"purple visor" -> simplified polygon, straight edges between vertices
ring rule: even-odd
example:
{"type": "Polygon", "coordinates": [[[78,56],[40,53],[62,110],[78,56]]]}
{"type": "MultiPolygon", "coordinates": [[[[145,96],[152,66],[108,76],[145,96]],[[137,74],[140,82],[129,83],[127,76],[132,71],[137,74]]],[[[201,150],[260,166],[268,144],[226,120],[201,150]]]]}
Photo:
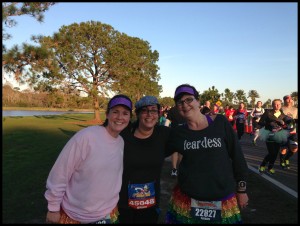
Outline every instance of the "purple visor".
{"type": "Polygon", "coordinates": [[[127,99],[123,97],[117,97],[113,99],[112,99],[110,103],[109,108],[110,109],[118,105],[123,105],[127,107],[131,110],[132,110],[132,105],[131,101],[130,101],[127,99]]]}
{"type": "Polygon", "coordinates": [[[193,95],[195,94],[193,89],[190,87],[183,86],[179,88],[175,91],[175,95],[174,98],[176,98],[179,94],[183,93],[187,93],[193,95]]]}

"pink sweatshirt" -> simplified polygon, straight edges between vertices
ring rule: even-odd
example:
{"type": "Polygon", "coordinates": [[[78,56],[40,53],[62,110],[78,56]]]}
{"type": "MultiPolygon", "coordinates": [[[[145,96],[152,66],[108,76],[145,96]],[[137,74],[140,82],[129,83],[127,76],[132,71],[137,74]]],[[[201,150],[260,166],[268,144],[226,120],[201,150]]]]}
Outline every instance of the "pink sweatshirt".
{"type": "Polygon", "coordinates": [[[59,211],[61,206],[70,217],[83,223],[87,223],[99,220],[111,212],[118,202],[121,185],[123,169],[123,156],[124,142],[121,136],[115,138],[111,136],[103,126],[91,126],[77,132],[68,142],[63,149],[57,159],[50,172],[47,180],[45,196],[48,202],[48,211],[59,211]]]}

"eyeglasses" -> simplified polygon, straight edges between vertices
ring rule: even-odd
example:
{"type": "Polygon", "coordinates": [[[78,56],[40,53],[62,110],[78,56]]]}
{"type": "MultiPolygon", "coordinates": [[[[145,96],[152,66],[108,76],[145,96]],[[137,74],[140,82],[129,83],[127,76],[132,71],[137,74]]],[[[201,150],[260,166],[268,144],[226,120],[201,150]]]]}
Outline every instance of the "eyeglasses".
{"type": "Polygon", "coordinates": [[[148,114],[149,112],[150,115],[154,115],[158,114],[158,110],[152,109],[149,110],[145,108],[141,109],[141,114],[148,114]]]}
{"type": "Polygon", "coordinates": [[[184,103],[189,104],[196,98],[193,97],[189,97],[183,100],[179,100],[175,103],[179,106],[183,106],[184,103]]]}

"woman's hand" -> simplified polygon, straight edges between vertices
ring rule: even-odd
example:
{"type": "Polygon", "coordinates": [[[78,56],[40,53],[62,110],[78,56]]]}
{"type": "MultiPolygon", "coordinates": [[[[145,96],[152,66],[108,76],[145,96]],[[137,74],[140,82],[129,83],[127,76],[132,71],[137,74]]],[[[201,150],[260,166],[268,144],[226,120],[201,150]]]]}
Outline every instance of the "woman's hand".
{"type": "Polygon", "coordinates": [[[48,211],[47,214],[46,219],[46,223],[50,224],[53,223],[59,223],[60,217],[61,217],[60,212],[61,211],[56,212],[52,212],[48,211]]]}
{"type": "Polygon", "coordinates": [[[249,199],[247,193],[237,193],[236,197],[237,195],[237,198],[238,204],[241,209],[245,208],[249,205],[248,204],[249,199]]]}

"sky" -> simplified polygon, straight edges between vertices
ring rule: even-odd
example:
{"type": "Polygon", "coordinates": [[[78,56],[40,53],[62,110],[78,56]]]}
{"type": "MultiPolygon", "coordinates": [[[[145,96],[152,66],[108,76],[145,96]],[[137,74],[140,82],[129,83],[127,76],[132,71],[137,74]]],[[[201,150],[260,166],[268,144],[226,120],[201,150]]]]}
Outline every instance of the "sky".
{"type": "Polygon", "coordinates": [[[186,3],[181,2],[167,3],[160,2],[152,3],[120,3],[98,2],[82,3],[76,2],[72,3],[58,3],[45,12],[44,22],[40,23],[30,16],[13,17],[18,23],[15,27],[6,28],[6,32],[14,36],[9,40],[4,42],[7,48],[27,42],[33,44],[29,38],[33,35],[51,36],[63,26],[92,20],[110,25],[116,30],[133,37],[137,37],[149,43],[152,51],[156,50],[160,53],[158,63],[160,77],[159,84],[163,89],[160,97],[173,97],[176,87],[184,83],[192,84],[201,93],[214,86],[222,94],[227,87],[232,92],[243,89],[247,98],[249,90],[256,90],[260,96],[257,100],[265,101],[277,98],[282,99],[284,95],[297,92],[298,54],[298,3],[294,2],[284,3],[261,3],[257,2],[239,3],[204,3],[200,2],[186,3]]]}

